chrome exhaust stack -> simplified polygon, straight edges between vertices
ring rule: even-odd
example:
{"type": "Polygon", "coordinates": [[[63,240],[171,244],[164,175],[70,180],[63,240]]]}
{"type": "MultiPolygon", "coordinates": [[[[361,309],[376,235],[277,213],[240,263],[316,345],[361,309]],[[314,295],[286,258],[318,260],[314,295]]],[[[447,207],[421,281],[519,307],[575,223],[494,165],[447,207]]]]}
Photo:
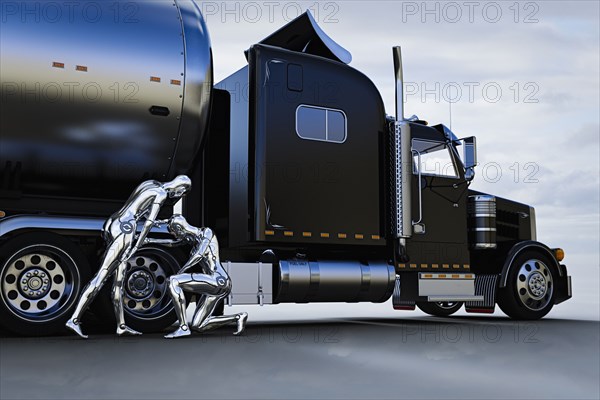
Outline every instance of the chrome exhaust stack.
{"type": "Polygon", "coordinates": [[[404,119],[403,74],[401,48],[398,46],[393,48],[393,53],[396,89],[395,93],[396,99],[396,119],[393,131],[395,151],[394,169],[395,177],[395,207],[396,211],[395,220],[395,236],[399,241],[400,258],[405,257],[405,239],[412,237],[412,217],[411,194],[412,161],[411,138],[410,125],[408,120],[404,119]]]}

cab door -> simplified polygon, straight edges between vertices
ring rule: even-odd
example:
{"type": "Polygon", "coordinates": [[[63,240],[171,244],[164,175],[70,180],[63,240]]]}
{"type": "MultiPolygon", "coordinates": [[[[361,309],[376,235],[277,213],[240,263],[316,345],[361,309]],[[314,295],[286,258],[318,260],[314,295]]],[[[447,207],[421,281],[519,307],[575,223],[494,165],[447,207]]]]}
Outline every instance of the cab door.
{"type": "Polygon", "coordinates": [[[412,202],[413,234],[409,251],[411,259],[421,265],[439,265],[446,264],[463,266],[469,262],[467,235],[467,216],[466,211],[468,186],[452,145],[447,143],[443,133],[434,128],[413,123],[411,127],[412,135],[413,169],[412,182],[412,202]]]}

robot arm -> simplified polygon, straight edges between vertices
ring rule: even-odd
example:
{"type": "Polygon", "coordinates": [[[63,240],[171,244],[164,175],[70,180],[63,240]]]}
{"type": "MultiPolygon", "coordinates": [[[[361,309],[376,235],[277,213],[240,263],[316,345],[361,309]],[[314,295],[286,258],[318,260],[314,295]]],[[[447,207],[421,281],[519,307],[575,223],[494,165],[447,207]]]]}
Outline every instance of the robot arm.
{"type": "Polygon", "coordinates": [[[179,271],[178,273],[182,273],[195,266],[201,261],[204,259],[204,255],[198,253],[194,253],[186,263],[179,271]]]}

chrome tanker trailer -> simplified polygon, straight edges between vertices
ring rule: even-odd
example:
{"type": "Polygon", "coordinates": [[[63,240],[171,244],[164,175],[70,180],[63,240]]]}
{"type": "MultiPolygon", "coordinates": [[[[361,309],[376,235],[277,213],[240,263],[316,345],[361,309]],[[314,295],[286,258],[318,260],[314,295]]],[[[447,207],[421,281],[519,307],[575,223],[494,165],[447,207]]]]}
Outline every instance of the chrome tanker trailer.
{"type": "MultiPolygon", "coordinates": [[[[497,303],[511,318],[538,319],[572,295],[561,249],[551,249],[536,240],[534,208],[470,189],[476,164],[476,138],[459,139],[444,125],[431,126],[415,117],[404,118],[402,99],[402,68],[399,48],[394,49],[397,94],[395,118],[386,114],[380,94],[369,78],[349,66],[351,55],[323,32],[308,12],[247,49],[247,65],[214,86],[210,38],[196,1],[2,3],[0,78],[0,325],[21,334],[47,334],[62,330],[83,285],[97,269],[104,244],[100,234],[104,220],[118,209],[139,182],[150,179],[165,181],[184,173],[193,179],[193,189],[181,203],[168,205],[163,214],[183,213],[193,225],[211,227],[219,237],[222,258],[234,285],[227,304],[266,304],[314,302],[384,302],[392,298],[395,309],[420,309],[433,315],[448,316],[464,306],[470,312],[493,312],[497,303]],[[443,161],[443,169],[429,169],[428,160],[443,161]]],[[[124,295],[129,326],[145,331],[162,330],[176,320],[166,290],[166,278],[181,267],[182,254],[157,246],[147,246],[129,260],[124,295]]],[[[102,317],[111,308],[107,299],[97,299],[93,312],[102,317]]],[[[152,233],[158,237],[166,233],[158,229],[152,233]]]]}

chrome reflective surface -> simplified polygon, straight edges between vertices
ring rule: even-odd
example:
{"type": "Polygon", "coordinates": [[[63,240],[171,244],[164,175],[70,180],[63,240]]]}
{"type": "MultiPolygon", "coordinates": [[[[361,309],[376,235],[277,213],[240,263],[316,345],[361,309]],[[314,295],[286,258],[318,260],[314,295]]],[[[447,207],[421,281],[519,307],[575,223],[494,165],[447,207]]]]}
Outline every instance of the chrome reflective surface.
{"type": "Polygon", "coordinates": [[[0,236],[22,229],[26,229],[31,228],[47,230],[65,230],[88,231],[101,231],[103,226],[104,220],[96,218],[84,218],[66,217],[48,216],[44,215],[34,216],[26,216],[14,216],[5,218],[0,221],[0,236]]]}
{"type": "Polygon", "coordinates": [[[74,295],[74,282],[78,277],[77,269],[73,260],[62,249],[46,244],[39,244],[22,249],[8,260],[1,278],[1,288],[2,298],[9,310],[20,318],[30,321],[49,321],[59,317],[65,312],[60,310],[74,295]]]}
{"type": "MultiPolygon", "coordinates": [[[[191,188],[191,180],[186,176],[179,176],[172,181],[164,183],[154,181],[146,181],[139,185],[122,208],[105,222],[103,230],[103,237],[107,244],[99,270],[83,291],[71,318],[65,326],[80,336],[86,338],[81,329],[81,321],[83,314],[97,295],[110,276],[114,275],[112,294],[114,310],[117,321],[117,334],[139,335],[140,333],[128,327],[125,323],[123,303],[125,281],[128,261],[141,247],[146,241],[147,236],[157,223],[156,219],[163,204],[170,198],[179,198],[191,188]],[[138,233],[136,228],[139,222],[143,222],[143,229],[138,233]]],[[[140,284],[138,293],[143,293],[144,289],[140,284]]],[[[136,287],[136,282],[132,282],[132,286],[136,287]]]]}
{"type": "Polygon", "coordinates": [[[472,249],[497,249],[496,236],[496,214],[497,208],[496,201],[496,197],[491,195],[473,195],[468,197],[467,207],[468,219],[469,243],[472,249]]]}
{"type": "Polygon", "coordinates": [[[234,335],[239,335],[244,331],[248,313],[242,313],[226,316],[212,316],[218,303],[226,298],[231,292],[232,285],[229,276],[220,261],[218,241],[213,231],[209,228],[197,228],[188,224],[184,217],[175,214],[168,222],[169,229],[174,236],[175,240],[147,239],[145,242],[172,246],[189,242],[193,247],[188,260],[178,273],[170,277],[168,281],[168,289],[173,301],[179,322],[179,328],[164,337],[170,339],[191,335],[191,330],[203,332],[233,323],[237,324],[234,335]],[[185,292],[196,294],[199,298],[193,318],[190,324],[186,315],[187,304],[185,296],[185,292]],[[195,267],[201,269],[201,273],[186,271],[195,267]]]}
{"type": "Polygon", "coordinates": [[[200,146],[206,128],[212,83],[212,62],[210,54],[210,40],[197,5],[194,1],[158,1],[67,1],[47,2],[12,2],[3,9],[0,42],[0,167],[18,170],[22,191],[35,194],[58,193],[81,197],[124,198],[134,184],[147,178],[169,179],[188,170],[200,146]],[[109,184],[112,191],[103,190],[109,184]]]}
{"type": "MultiPolygon", "coordinates": [[[[20,215],[18,216],[13,216],[0,220],[0,236],[23,229],[57,230],[60,231],[102,231],[105,220],[97,218],[75,217],[67,217],[44,215],[20,215]]],[[[156,226],[152,228],[152,232],[157,233],[167,233],[166,228],[161,226],[156,226]]],[[[138,231],[142,228],[138,226],[138,231]]]]}
{"type": "Polygon", "coordinates": [[[189,172],[192,161],[201,147],[204,135],[208,128],[213,80],[213,63],[210,36],[199,6],[200,1],[176,0],[182,26],[184,42],[184,72],[183,101],[181,115],[181,122],[175,151],[172,157],[168,177],[189,172]]]}
{"type": "Polygon", "coordinates": [[[155,307],[169,297],[166,295],[167,289],[167,273],[164,266],[160,261],[149,255],[142,254],[133,256],[127,263],[127,271],[125,280],[123,301],[129,312],[142,315],[155,307]]]}
{"type": "Polygon", "coordinates": [[[279,272],[276,303],[305,302],[358,302],[362,301],[375,302],[383,302],[389,299],[393,293],[396,276],[394,267],[383,261],[376,261],[362,262],[350,260],[342,261],[318,261],[291,260],[279,262],[279,272]]]}
{"type": "Polygon", "coordinates": [[[396,121],[393,126],[394,131],[395,163],[394,167],[395,177],[395,200],[396,204],[395,227],[395,237],[407,239],[411,237],[412,233],[412,193],[411,195],[412,166],[411,130],[409,122],[404,121],[396,121]]]}
{"type": "Polygon", "coordinates": [[[521,303],[526,307],[534,311],[540,310],[546,307],[552,299],[553,287],[553,282],[552,275],[548,267],[541,261],[536,259],[532,259],[525,262],[519,270],[517,277],[517,282],[516,286],[521,303]]]}
{"type": "Polygon", "coordinates": [[[404,121],[404,101],[403,74],[402,55],[400,46],[396,46],[392,48],[393,52],[393,56],[395,76],[395,84],[396,118],[397,121],[404,121]]]}

